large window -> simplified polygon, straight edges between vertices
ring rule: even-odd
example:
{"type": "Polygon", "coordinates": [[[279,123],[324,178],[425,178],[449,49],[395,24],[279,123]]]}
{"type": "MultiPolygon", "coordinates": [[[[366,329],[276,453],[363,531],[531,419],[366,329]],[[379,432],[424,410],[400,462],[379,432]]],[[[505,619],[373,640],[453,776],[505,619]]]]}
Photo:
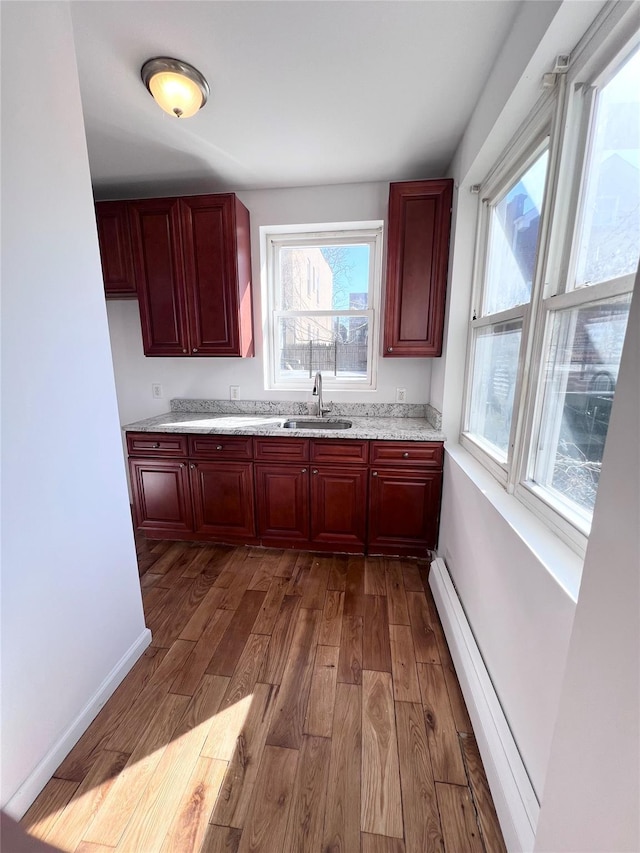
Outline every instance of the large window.
{"type": "Polygon", "coordinates": [[[556,87],[480,190],[482,199],[477,247],[476,272],[469,341],[466,403],[462,442],[511,490],[581,553],[590,528],[636,271],[640,254],[640,49],[630,47],[613,58],[601,52],[556,87]]]}
{"type": "Polygon", "coordinates": [[[316,225],[287,234],[265,228],[267,276],[265,384],[269,388],[307,389],[311,377],[320,369],[327,387],[374,389],[376,384],[377,331],[379,310],[382,222],[326,227],[316,225]]]}

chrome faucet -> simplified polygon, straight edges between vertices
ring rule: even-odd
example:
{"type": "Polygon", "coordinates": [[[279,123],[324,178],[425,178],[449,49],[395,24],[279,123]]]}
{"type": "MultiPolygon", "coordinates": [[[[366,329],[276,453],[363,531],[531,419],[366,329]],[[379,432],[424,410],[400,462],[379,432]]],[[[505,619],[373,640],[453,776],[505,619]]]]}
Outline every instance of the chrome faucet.
{"type": "Polygon", "coordinates": [[[331,410],[328,408],[323,408],[322,387],[322,379],[321,372],[317,371],[315,375],[312,395],[318,397],[318,406],[317,417],[323,417],[325,413],[327,413],[331,410]]]}

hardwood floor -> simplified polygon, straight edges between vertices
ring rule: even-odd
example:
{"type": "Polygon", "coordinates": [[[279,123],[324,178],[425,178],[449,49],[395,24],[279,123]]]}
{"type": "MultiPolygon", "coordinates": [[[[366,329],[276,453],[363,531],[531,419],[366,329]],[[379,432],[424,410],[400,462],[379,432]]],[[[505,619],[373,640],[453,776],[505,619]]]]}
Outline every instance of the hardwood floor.
{"type": "Polygon", "coordinates": [[[427,562],[138,539],[138,555],[145,614],[154,640],[22,819],[27,831],[63,850],[84,853],[258,853],[502,853],[505,848],[470,723],[427,582],[427,562]]]}

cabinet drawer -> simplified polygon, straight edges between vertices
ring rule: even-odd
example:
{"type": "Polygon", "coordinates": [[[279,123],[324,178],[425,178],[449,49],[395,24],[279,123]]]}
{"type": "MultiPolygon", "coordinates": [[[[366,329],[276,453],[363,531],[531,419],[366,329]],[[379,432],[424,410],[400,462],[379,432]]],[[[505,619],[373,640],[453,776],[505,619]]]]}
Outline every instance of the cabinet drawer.
{"type": "Polygon", "coordinates": [[[189,436],[189,456],[208,459],[233,459],[248,460],[252,459],[253,450],[252,437],[237,436],[216,435],[218,436],[189,436]]]}
{"type": "Polygon", "coordinates": [[[282,462],[304,462],[309,460],[309,439],[304,439],[256,438],[254,441],[255,459],[260,460],[273,461],[277,463],[282,462]]]}
{"type": "Polygon", "coordinates": [[[383,465],[388,464],[413,466],[424,466],[441,468],[443,463],[443,444],[438,442],[427,443],[423,442],[412,442],[372,441],[370,449],[370,464],[375,465],[383,465]]]}
{"type": "Polygon", "coordinates": [[[181,457],[187,455],[187,436],[152,433],[127,433],[127,446],[129,454],[135,456],[150,456],[181,457]]]}
{"type": "Polygon", "coordinates": [[[368,441],[352,440],[342,441],[327,439],[311,439],[311,461],[317,463],[366,463],[368,458],[368,441]]]}

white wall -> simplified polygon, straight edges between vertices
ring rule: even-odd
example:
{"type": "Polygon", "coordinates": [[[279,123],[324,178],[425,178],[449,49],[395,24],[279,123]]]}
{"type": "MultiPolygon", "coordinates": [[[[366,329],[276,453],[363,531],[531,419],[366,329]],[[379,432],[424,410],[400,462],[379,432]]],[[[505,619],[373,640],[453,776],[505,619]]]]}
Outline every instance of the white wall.
{"type": "MultiPolygon", "coordinates": [[[[242,399],[276,399],[310,400],[311,381],[308,392],[278,392],[264,390],[262,354],[263,350],[259,230],[261,226],[387,219],[389,183],[358,184],[239,192],[238,196],[250,211],[252,238],[252,266],[254,286],[254,328],[256,343],[256,357],[252,359],[224,358],[146,358],[143,353],[138,306],[137,301],[110,300],[107,305],[121,424],[167,411],[171,397],[228,398],[230,384],[239,385],[242,399]],[[151,396],[151,383],[163,383],[164,400],[154,400],[151,396]]],[[[378,369],[378,391],[329,392],[326,397],[334,401],[394,402],[396,386],[407,388],[407,402],[428,402],[430,395],[431,360],[425,359],[400,359],[380,358],[378,369]]]]}
{"type": "Polygon", "coordinates": [[[118,681],[146,641],[120,438],[117,409],[69,7],[67,3],[7,3],[2,3],[2,405],[2,804],[19,815],[52,773],[62,745],[66,750],[97,708],[92,704],[108,676],[118,681]]]}
{"type": "Polygon", "coordinates": [[[544,793],[535,850],[539,853],[560,853],[565,851],[635,853],[640,849],[640,452],[638,442],[640,434],[640,273],[636,282],[617,385],[577,609],[544,793]]]}

